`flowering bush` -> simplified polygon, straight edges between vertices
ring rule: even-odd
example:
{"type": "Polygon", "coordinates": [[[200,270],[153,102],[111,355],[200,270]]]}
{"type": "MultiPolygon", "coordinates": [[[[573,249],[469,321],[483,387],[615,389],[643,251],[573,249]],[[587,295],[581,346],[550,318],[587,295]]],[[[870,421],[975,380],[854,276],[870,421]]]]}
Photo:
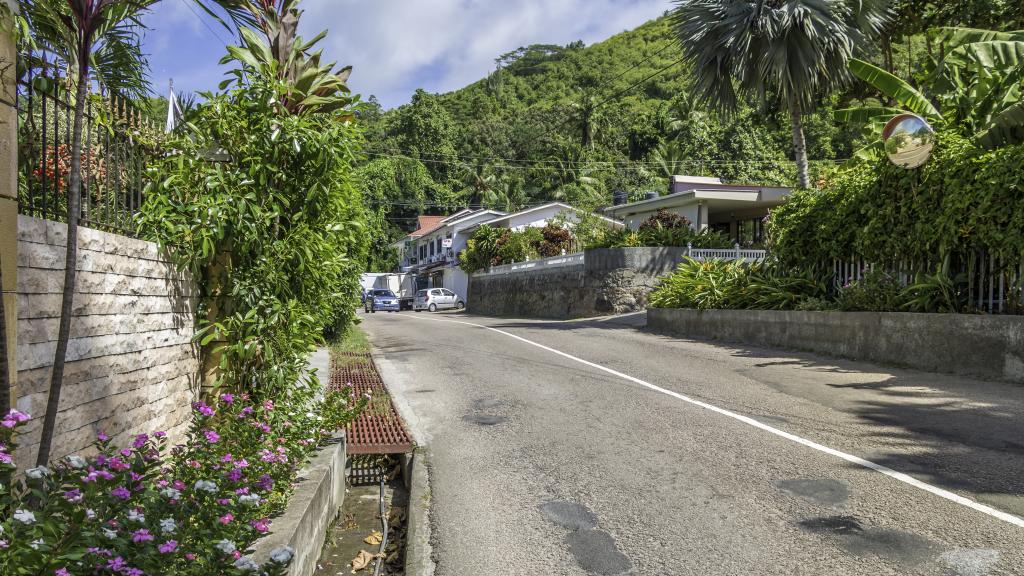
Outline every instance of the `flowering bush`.
{"type": "Polygon", "coordinates": [[[240,574],[252,572],[280,574],[291,559],[290,548],[275,549],[268,564],[261,567],[243,553],[254,541],[269,530],[274,514],[282,511],[299,465],[332,431],[343,426],[365,406],[366,399],[355,400],[344,392],[331,392],[322,402],[312,402],[312,388],[298,389],[282,400],[254,402],[246,395],[221,394],[214,405],[195,403],[193,423],[184,443],[170,448],[163,432],[136,435],[129,446],[119,449],[102,433],[97,436],[95,457],[70,456],[50,466],[30,469],[15,483],[10,482],[14,471],[12,459],[16,431],[29,417],[13,410],[0,423],[0,554],[0,573],[57,575],[120,574],[127,576],[240,574]]]}

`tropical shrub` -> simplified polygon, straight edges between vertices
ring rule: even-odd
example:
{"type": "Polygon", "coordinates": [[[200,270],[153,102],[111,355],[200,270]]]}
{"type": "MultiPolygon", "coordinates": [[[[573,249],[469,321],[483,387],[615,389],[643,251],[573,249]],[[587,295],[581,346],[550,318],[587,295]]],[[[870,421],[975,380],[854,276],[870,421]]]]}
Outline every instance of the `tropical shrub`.
{"type": "Polygon", "coordinates": [[[860,279],[847,284],[839,289],[835,299],[837,309],[845,311],[891,311],[900,309],[902,305],[901,297],[903,289],[902,285],[891,275],[881,270],[876,269],[868,272],[860,279]]]}
{"type": "Polygon", "coordinates": [[[184,443],[168,448],[165,432],[136,435],[128,447],[118,448],[101,432],[95,442],[95,457],[70,456],[45,467],[32,468],[12,482],[16,433],[29,416],[12,410],[0,423],[0,508],[11,512],[0,518],[0,574],[28,574],[225,575],[259,572],[282,575],[293,553],[288,547],[275,550],[268,565],[260,567],[244,553],[271,526],[271,517],[282,511],[298,469],[312,451],[355,416],[366,405],[366,398],[353,399],[346,390],[329,392],[321,403],[312,401],[317,385],[314,379],[277,401],[256,401],[246,394],[222,394],[213,405],[193,404],[194,419],[184,443]]]}
{"type": "Polygon", "coordinates": [[[657,224],[650,226],[645,225],[636,230],[625,229],[608,231],[601,237],[588,244],[586,248],[661,247],[684,247],[691,245],[695,248],[731,248],[734,244],[727,235],[722,232],[709,229],[697,232],[688,226],[678,227],[663,227],[657,224]]]}
{"type": "Polygon", "coordinates": [[[712,260],[700,261],[686,258],[674,272],[662,279],[661,284],[649,295],[652,307],[671,308],[721,309],[797,309],[803,302],[813,299],[824,299],[827,294],[826,282],[812,273],[782,270],[774,263],[712,260]]]}
{"type": "Polygon", "coordinates": [[[542,239],[535,248],[540,257],[552,257],[560,255],[564,252],[570,251],[572,246],[573,236],[571,231],[555,223],[549,223],[541,229],[542,239]]]}
{"type": "Polygon", "coordinates": [[[358,280],[366,255],[365,215],[360,194],[354,183],[353,164],[361,143],[361,134],[346,107],[290,112],[304,103],[287,103],[296,97],[289,83],[244,63],[226,93],[204,95],[207,99],[195,113],[195,121],[168,143],[172,151],[152,169],[152,185],[142,210],[141,227],[146,236],[170,248],[171,255],[194,274],[200,290],[199,322],[205,362],[218,370],[214,384],[271,398],[294,383],[310,350],[326,325],[344,326],[354,318],[358,280]]]}
{"type": "Polygon", "coordinates": [[[1024,260],[1024,204],[1024,171],[1020,170],[1020,159],[1024,154],[1024,145],[1006,146],[992,150],[983,150],[953,131],[941,131],[932,159],[919,169],[910,171],[892,165],[885,160],[854,163],[836,172],[821,191],[795,191],[783,206],[773,209],[768,224],[770,250],[784,267],[830,268],[835,260],[847,260],[855,256],[880,267],[899,268],[910,274],[935,274],[942,265],[951,271],[971,270],[979,266],[978,253],[994,254],[1011,270],[1024,260]]]}
{"type": "Polygon", "coordinates": [[[639,226],[639,230],[654,229],[675,229],[691,227],[691,222],[683,216],[663,209],[659,209],[639,226]]]}

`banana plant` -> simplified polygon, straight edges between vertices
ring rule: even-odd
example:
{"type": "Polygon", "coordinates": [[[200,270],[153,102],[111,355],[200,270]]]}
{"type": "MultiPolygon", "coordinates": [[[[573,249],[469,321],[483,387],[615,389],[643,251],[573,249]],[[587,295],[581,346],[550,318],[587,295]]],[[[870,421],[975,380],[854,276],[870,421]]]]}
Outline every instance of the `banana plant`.
{"type": "MultiPolygon", "coordinates": [[[[962,28],[943,28],[930,32],[940,49],[938,58],[927,65],[922,81],[924,91],[920,91],[907,82],[866,61],[855,59],[850,64],[851,72],[894,102],[897,106],[864,106],[836,111],[837,119],[866,125],[869,133],[879,136],[886,120],[897,114],[909,112],[923,117],[935,126],[958,127],[973,135],[978,145],[988,149],[1024,141],[1024,38],[1024,32],[1002,32],[962,28]]],[[[881,140],[877,137],[872,144],[858,152],[858,156],[872,156],[880,149],[881,140]]]]}

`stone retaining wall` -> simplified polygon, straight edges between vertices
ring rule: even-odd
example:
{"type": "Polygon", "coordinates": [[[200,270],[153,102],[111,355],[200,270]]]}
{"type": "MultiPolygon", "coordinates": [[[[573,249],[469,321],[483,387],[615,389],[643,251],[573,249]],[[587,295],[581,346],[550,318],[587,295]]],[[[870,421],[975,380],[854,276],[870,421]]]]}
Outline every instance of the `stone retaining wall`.
{"type": "MultiPolygon", "coordinates": [[[[52,452],[54,458],[87,450],[100,429],[119,442],[136,433],[166,429],[173,437],[185,432],[199,368],[197,351],[192,344],[195,286],[159,253],[156,244],[100,231],[79,227],[79,259],[65,377],[52,452]]],[[[33,416],[20,441],[19,465],[35,458],[46,401],[59,321],[66,239],[66,225],[20,215],[18,219],[17,304],[17,407],[33,416]]]]}
{"type": "Polygon", "coordinates": [[[699,339],[715,339],[761,346],[804,350],[842,357],[930,371],[1001,380],[1024,384],[1024,317],[1017,316],[855,312],[825,312],[745,310],[648,309],[647,314],[647,329],[664,334],[699,339]]]}
{"type": "Polygon", "coordinates": [[[686,253],[686,248],[619,248],[586,250],[583,264],[549,269],[535,269],[499,274],[471,275],[469,284],[468,307],[470,312],[488,315],[561,319],[586,317],[633,312],[646,308],[648,295],[658,283],[660,277],[671,272],[686,253]]]}

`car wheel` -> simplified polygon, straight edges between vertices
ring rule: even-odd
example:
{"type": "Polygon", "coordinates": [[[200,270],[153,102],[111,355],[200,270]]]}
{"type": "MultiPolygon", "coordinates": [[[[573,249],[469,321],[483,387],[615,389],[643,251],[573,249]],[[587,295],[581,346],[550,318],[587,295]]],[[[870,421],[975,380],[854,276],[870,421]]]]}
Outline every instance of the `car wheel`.
{"type": "Polygon", "coordinates": [[[461,310],[465,308],[465,303],[462,301],[458,301],[456,305],[456,309],[461,310]]]}
{"type": "Polygon", "coordinates": [[[428,307],[428,311],[432,312],[436,312],[437,308],[438,307],[434,304],[430,304],[428,307]]]}

